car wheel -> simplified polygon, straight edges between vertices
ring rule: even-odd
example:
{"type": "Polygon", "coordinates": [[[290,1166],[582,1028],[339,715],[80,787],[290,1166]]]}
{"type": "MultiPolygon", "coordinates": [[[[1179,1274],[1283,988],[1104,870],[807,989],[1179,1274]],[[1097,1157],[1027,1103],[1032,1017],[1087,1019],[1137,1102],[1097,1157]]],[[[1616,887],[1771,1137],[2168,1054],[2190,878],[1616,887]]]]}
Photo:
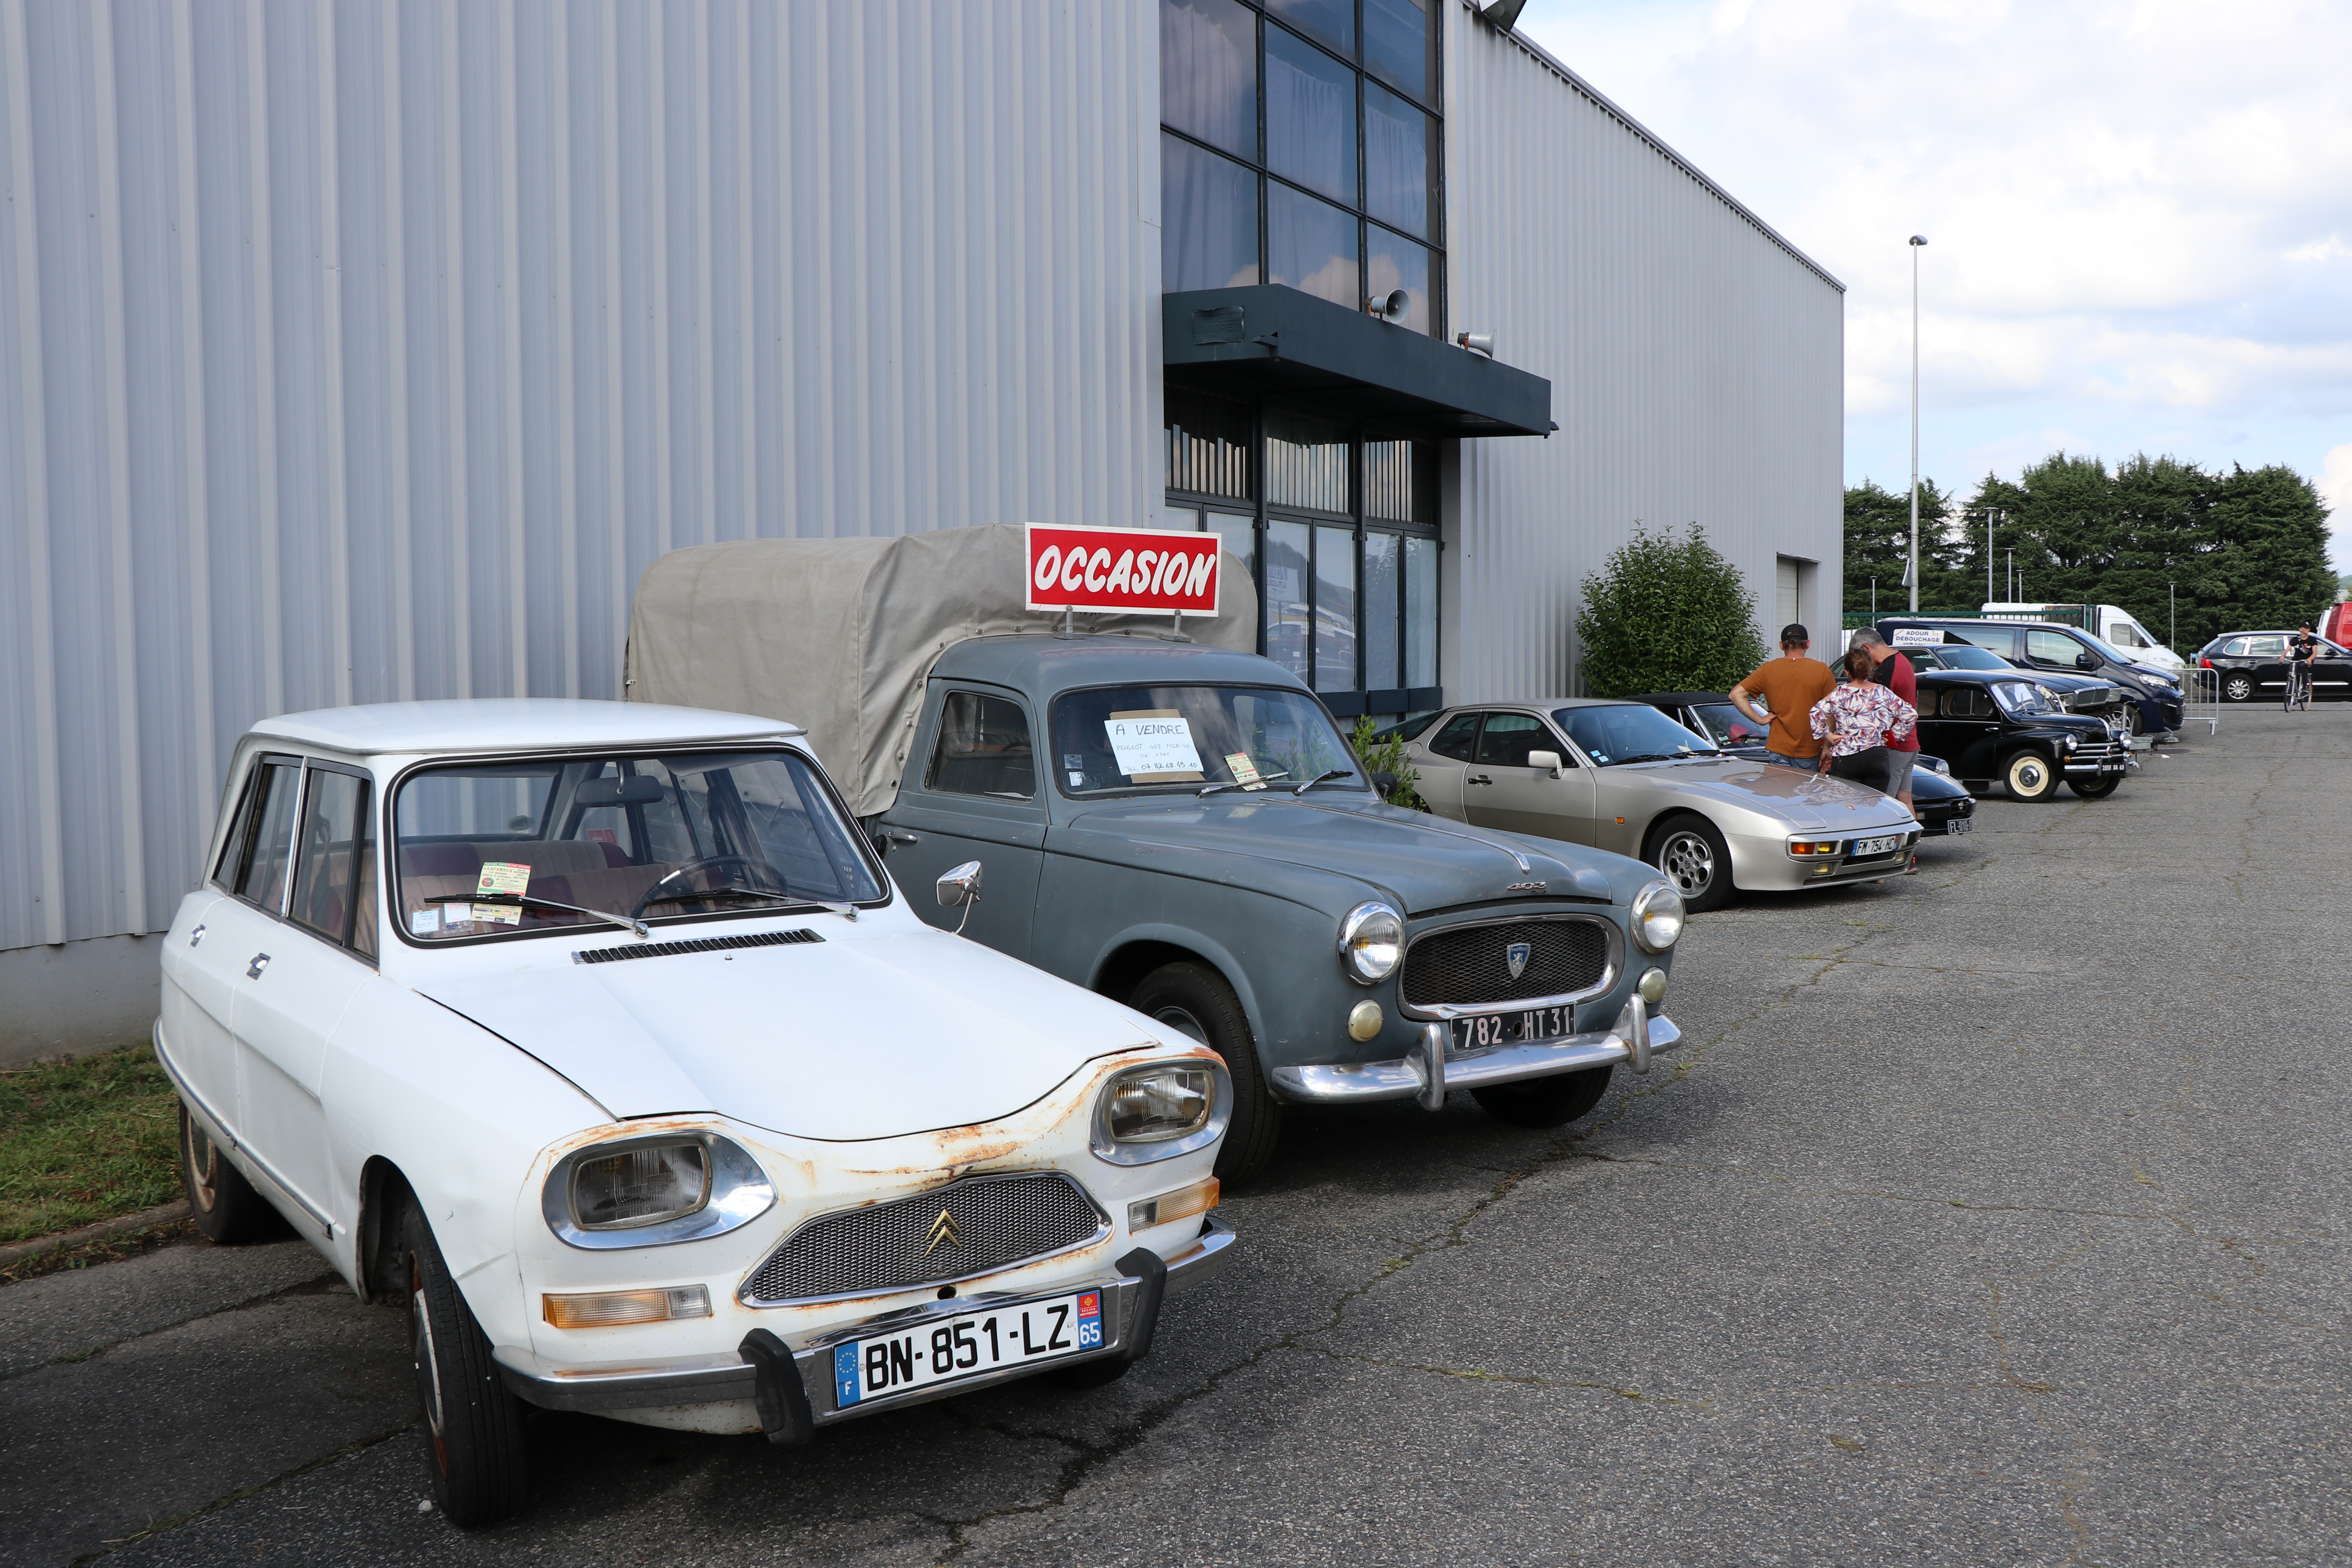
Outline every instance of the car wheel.
{"type": "Polygon", "coordinates": [[[2255,683],[2249,673],[2239,670],[2231,670],[2225,673],[2221,682],[2221,695],[2225,700],[2232,702],[2247,702],[2255,695],[2255,683]]]}
{"type": "Polygon", "coordinates": [[[1727,847],[1714,825],[1701,817],[1687,816],[1671,819],[1654,831],[1643,858],[1658,868],[1681,896],[1687,911],[1703,912],[1722,907],[1735,891],[1727,847]]]}
{"type": "Polygon", "coordinates": [[[258,1194],[181,1102],[178,1109],[181,1170],[194,1224],[201,1234],[220,1245],[238,1245],[288,1235],[289,1228],[275,1208],[258,1194]]]}
{"type": "Polygon", "coordinates": [[[491,1523],[514,1514],[525,1500],[527,1479],[520,1405],[502,1382],[487,1337],[448,1273],[428,1223],[413,1205],[404,1216],[403,1273],[406,1290],[412,1357],[426,1424],[435,1503],[454,1525],[468,1528],[491,1523]]]}
{"type": "Polygon", "coordinates": [[[2011,754],[2004,764],[2002,781],[2011,798],[2023,802],[2035,802],[2049,799],[2055,792],[2062,775],[2045,756],[2034,751],[2020,751],[2011,754]]]}
{"type": "Polygon", "coordinates": [[[1238,1183],[1261,1171],[1272,1157],[1281,1130],[1282,1108],[1271,1094],[1245,1015],[1233,989],[1213,967],[1189,960],[1166,965],[1148,974],[1127,1002],[1129,1005],[1217,1052],[1226,1065],[1234,1094],[1234,1112],[1216,1160],[1215,1173],[1225,1182],[1238,1183]]]}
{"type": "Polygon", "coordinates": [[[2126,733],[2134,739],[2144,734],[2147,727],[2145,715],[2140,706],[2136,702],[2127,702],[2125,706],[2126,733]]]}
{"type": "Polygon", "coordinates": [[[2068,786],[2076,795],[2088,799],[2104,799],[2113,795],[2122,781],[2118,776],[2090,781],[2068,781],[2068,786]]]}
{"type": "Polygon", "coordinates": [[[1599,1102],[1613,1077],[1613,1064],[1576,1072],[1474,1089],[1473,1096],[1487,1114],[1511,1125],[1538,1129],[1556,1128],[1588,1114],[1599,1102]]]}

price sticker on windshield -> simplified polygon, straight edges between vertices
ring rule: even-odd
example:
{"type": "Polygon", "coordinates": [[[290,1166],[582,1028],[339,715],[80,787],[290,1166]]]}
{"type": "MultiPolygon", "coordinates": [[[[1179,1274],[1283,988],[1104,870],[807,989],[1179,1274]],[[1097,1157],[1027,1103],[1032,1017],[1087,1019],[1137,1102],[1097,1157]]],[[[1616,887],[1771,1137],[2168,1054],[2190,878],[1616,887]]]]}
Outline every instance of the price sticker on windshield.
{"type": "MultiPolygon", "coordinates": [[[[483,864],[476,892],[479,894],[507,894],[520,896],[527,890],[531,870],[530,864],[489,861],[483,864]]],[[[471,906],[470,915],[473,921],[519,924],[521,911],[516,905],[478,903],[471,906]]]]}
{"type": "Polygon", "coordinates": [[[1234,783],[1247,788],[1263,787],[1262,776],[1247,752],[1225,754],[1224,761],[1234,783]]]}
{"type": "Polygon", "coordinates": [[[1106,736],[1113,752],[1117,769],[1135,783],[1197,782],[1202,779],[1202,763],[1186,719],[1176,710],[1112,712],[1105,721],[1106,736]]]}

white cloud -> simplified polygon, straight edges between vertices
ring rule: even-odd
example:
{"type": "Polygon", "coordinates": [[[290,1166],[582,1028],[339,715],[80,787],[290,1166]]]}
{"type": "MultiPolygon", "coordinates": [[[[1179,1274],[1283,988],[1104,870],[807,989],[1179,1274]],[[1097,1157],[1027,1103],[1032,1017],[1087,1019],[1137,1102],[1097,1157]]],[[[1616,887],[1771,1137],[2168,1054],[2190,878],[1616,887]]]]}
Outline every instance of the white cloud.
{"type": "Polygon", "coordinates": [[[2339,535],[2352,533],[2352,442],[2332,447],[2325,456],[2320,472],[2314,481],[2323,501],[2330,510],[2339,535]]]}
{"type": "Polygon", "coordinates": [[[1848,473],[1885,473],[1885,454],[1907,441],[1911,341],[1909,234],[1920,231],[1923,468],[1952,480],[2045,456],[2057,432],[2113,459],[2144,448],[2213,464],[2286,462],[2313,474],[2352,444],[2352,102],[2340,64],[2352,57],[2352,6],[2323,0],[2085,0],[2067,5],[1895,0],[1533,0],[1520,25],[1847,282],[1848,473]]]}

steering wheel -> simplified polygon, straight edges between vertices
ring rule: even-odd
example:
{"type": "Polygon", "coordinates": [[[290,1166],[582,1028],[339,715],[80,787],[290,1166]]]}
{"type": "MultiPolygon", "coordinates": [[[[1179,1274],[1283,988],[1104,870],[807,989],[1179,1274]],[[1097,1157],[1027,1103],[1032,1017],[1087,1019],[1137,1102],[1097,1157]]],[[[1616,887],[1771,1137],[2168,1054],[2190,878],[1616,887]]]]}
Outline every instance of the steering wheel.
{"type": "Polygon", "coordinates": [[[788,887],[781,873],[770,863],[762,859],[739,855],[720,855],[697,858],[678,867],[647,889],[630,911],[631,918],[639,918],[655,897],[668,884],[698,870],[719,866],[735,865],[763,869],[773,881],[773,891],[783,894],[788,887]]]}

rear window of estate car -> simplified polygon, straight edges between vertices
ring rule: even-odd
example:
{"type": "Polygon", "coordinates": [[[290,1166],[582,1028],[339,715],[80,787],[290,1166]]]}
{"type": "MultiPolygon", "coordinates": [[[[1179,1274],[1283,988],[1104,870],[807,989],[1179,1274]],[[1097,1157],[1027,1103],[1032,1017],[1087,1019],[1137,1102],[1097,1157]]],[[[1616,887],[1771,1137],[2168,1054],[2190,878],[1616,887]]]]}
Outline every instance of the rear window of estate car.
{"type": "Polygon", "coordinates": [[[773,912],[813,900],[858,903],[885,896],[880,877],[810,763],[791,752],[607,754],[430,767],[405,775],[394,800],[397,921],[410,940],[430,942],[610,923],[587,911],[641,920],[773,912]]]}

